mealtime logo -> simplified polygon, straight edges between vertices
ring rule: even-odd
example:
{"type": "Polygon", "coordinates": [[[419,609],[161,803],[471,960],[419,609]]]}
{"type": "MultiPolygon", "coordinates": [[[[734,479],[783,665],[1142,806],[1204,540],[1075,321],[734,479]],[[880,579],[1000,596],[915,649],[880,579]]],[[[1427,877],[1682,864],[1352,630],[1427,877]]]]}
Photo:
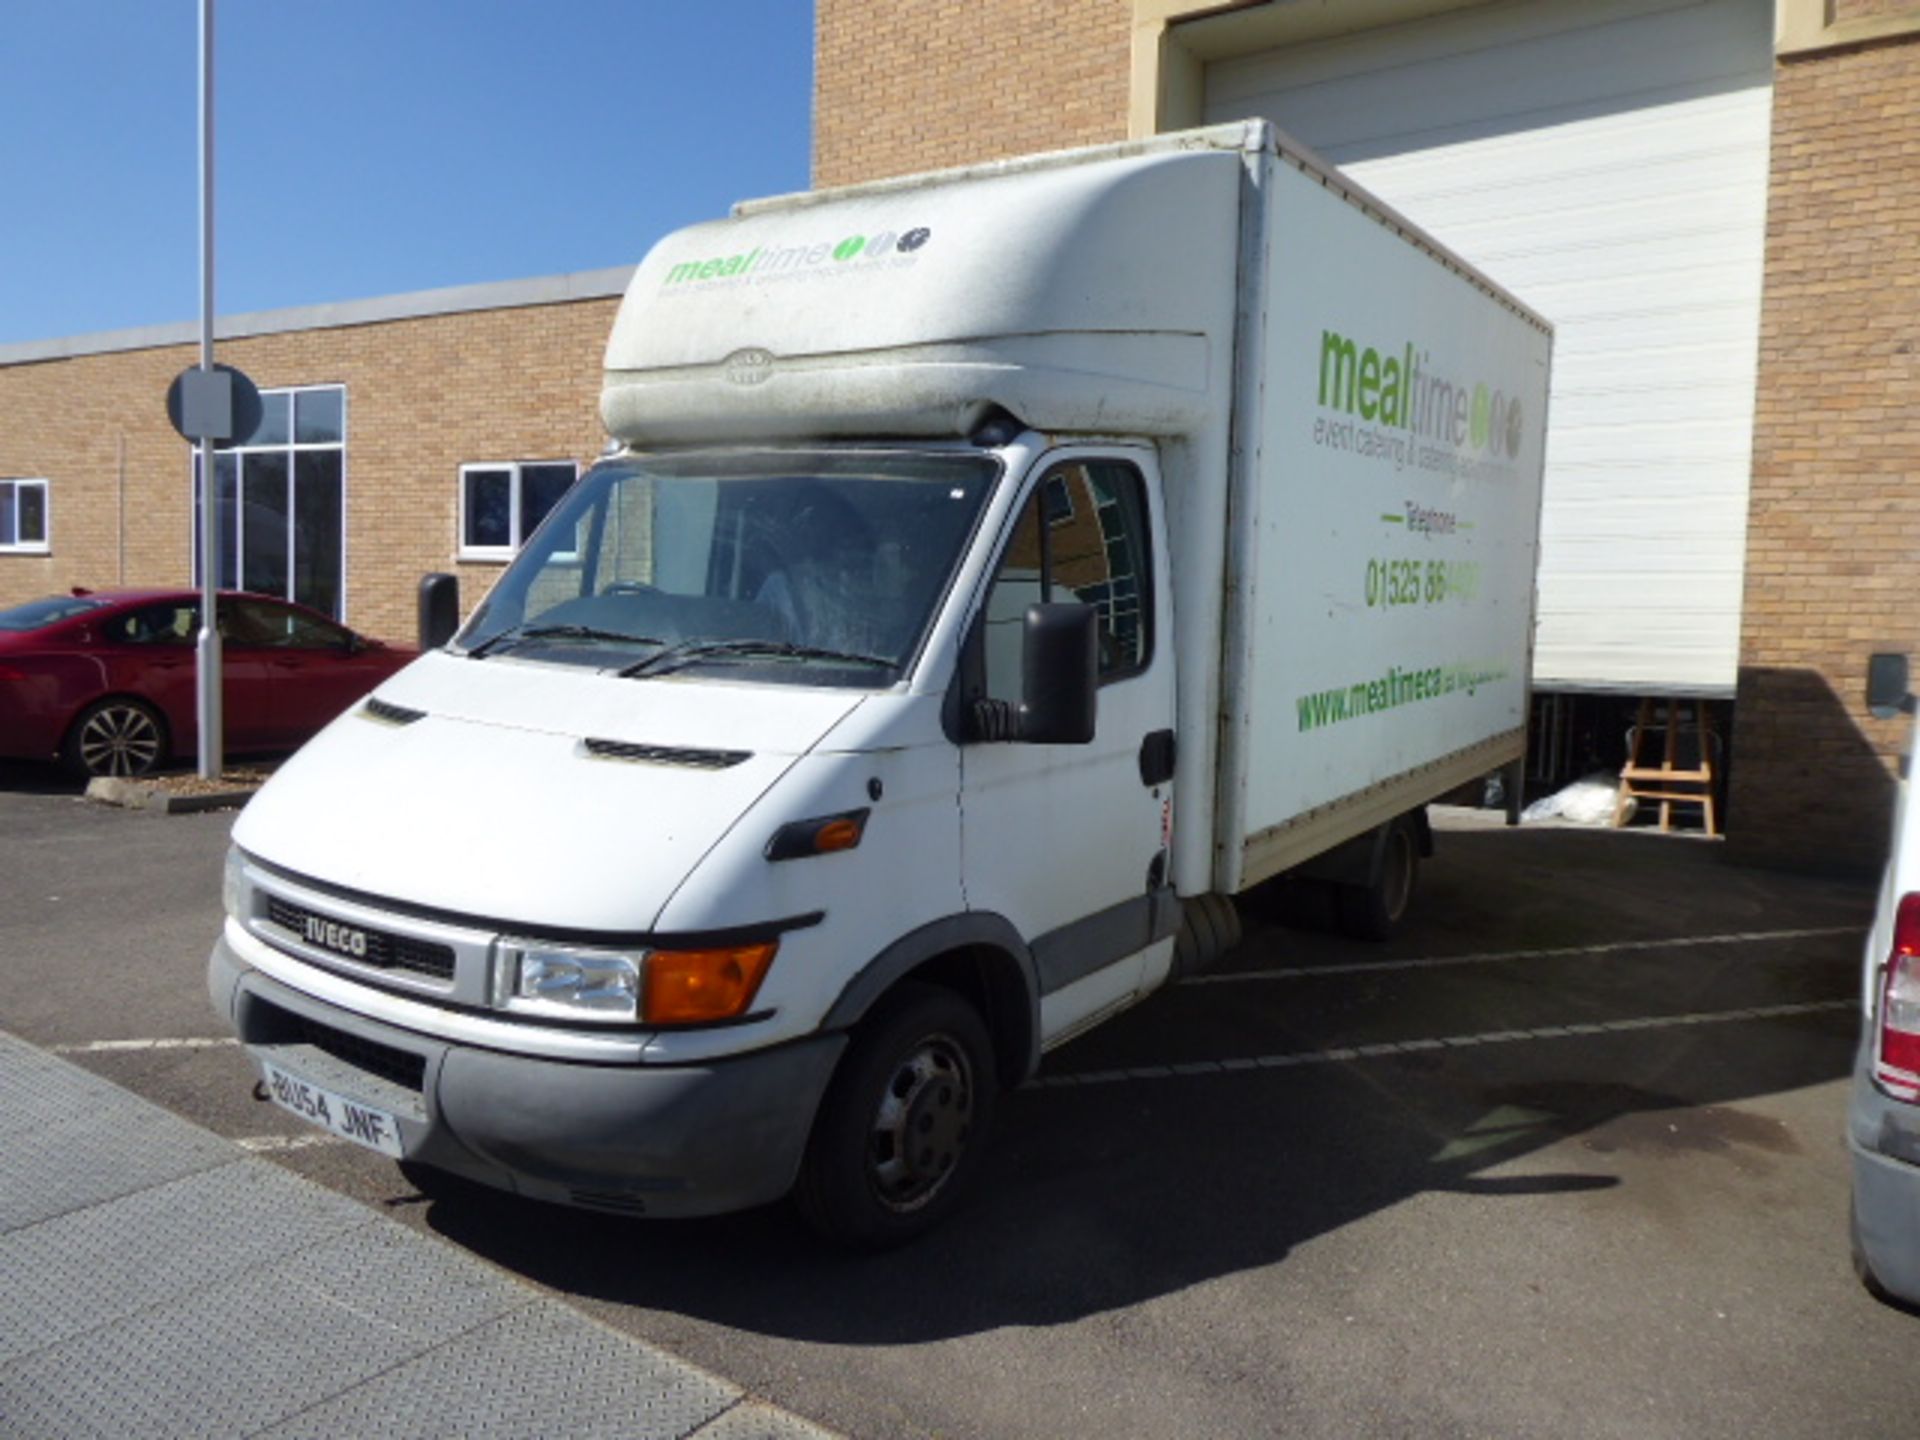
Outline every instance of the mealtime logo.
{"type": "Polygon", "coordinates": [[[817,274],[899,268],[913,263],[931,238],[930,228],[916,227],[901,231],[882,231],[873,235],[851,234],[837,240],[782,246],[759,246],[750,251],[673,264],[661,282],[661,289],[714,288],[711,282],[756,283],[809,277],[817,274]]]}
{"type": "Polygon", "coordinates": [[[1393,463],[1395,469],[1413,468],[1457,475],[1506,475],[1519,452],[1525,435],[1522,402],[1482,380],[1464,381],[1435,367],[1430,353],[1407,341],[1396,351],[1373,348],[1330,329],[1320,335],[1317,401],[1324,413],[1314,420],[1314,443],[1393,463]]]}

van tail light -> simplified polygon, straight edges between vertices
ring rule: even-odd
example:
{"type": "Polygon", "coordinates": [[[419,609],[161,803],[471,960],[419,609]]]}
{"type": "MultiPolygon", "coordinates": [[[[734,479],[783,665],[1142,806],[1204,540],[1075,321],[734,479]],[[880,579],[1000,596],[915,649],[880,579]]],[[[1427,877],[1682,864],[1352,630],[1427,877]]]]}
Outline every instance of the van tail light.
{"type": "Polygon", "coordinates": [[[1875,1071],[1876,1081],[1891,1094],[1903,1100],[1920,1100],[1920,892],[1904,894],[1899,904],[1895,921],[1892,951],[1886,964],[1878,1008],[1879,1032],[1875,1071]]]}

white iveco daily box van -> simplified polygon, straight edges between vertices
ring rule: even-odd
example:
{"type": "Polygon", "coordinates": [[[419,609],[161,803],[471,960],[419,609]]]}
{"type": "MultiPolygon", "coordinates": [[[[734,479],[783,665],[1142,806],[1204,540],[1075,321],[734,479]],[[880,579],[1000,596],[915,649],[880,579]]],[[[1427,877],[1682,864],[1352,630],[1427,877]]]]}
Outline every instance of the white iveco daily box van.
{"type": "Polygon", "coordinates": [[[1043,1052],[1218,956],[1234,939],[1233,894],[1301,866],[1338,884],[1350,925],[1377,934],[1404,911],[1427,835],[1424,803],[1523,754],[1550,336],[1539,317],[1335,173],[1257,123],[763,203],[665,238],[638,267],[608,343],[602,417],[620,450],[582,475],[459,632],[340,719],[278,772],[238,820],[210,986],[279,1101],[391,1155],[547,1200],[651,1216],[708,1213],[795,1194],[824,1231],[858,1245],[906,1239],[952,1206],[975,1167],[996,1092],[1029,1077],[1043,1052]]]}

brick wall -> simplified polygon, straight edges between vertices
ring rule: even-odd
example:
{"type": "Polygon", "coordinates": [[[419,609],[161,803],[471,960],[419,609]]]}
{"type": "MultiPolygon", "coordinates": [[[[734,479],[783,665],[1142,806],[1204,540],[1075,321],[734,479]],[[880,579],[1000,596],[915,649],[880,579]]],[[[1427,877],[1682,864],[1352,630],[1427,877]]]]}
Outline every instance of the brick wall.
{"type": "Polygon", "coordinates": [[[1131,0],[816,0],[813,183],[821,187],[1125,138],[1128,100],[1131,0]]]}
{"type": "Polygon", "coordinates": [[[1920,203],[1920,43],[1905,41],[1785,61],[1777,67],[1764,303],[1730,821],[1730,846],[1741,859],[1866,869],[1884,854],[1894,775],[1910,722],[1869,719],[1861,702],[1867,654],[1880,647],[1920,653],[1920,616],[1910,596],[1920,556],[1920,203]]]}
{"type": "MultiPolygon", "coordinates": [[[[347,388],[346,491],[346,619],[355,629],[410,642],[415,628],[414,586],[423,572],[452,569],[461,574],[463,604],[470,608],[498,573],[498,565],[455,565],[458,467],[466,461],[594,458],[605,441],[598,414],[601,359],[618,300],[607,298],[270,335],[221,343],[217,355],[266,387],[339,383],[347,388]]],[[[0,478],[45,477],[50,481],[52,553],[44,558],[0,553],[0,606],[82,585],[170,585],[191,583],[191,451],[166,422],[162,399],[171,377],[197,359],[197,347],[185,345],[0,367],[0,478]]]]}
{"type": "Polygon", "coordinates": [[[1920,5],[1913,0],[1830,0],[1831,23],[1842,24],[1853,21],[1912,15],[1920,19],[1920,5]]]}

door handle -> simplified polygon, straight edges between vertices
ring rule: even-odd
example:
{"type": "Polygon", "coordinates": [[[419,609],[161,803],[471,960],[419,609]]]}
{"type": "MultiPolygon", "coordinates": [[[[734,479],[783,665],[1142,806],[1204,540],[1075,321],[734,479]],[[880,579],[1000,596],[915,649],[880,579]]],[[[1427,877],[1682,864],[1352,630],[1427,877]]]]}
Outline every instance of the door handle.
{"type": "Polygon", "coordinates": [[[1174,730],[1163,729],[1146,734],[1141,744],[1139,755],[1139,767],[1142,784],[1150,787],[1164,783],[1174,777],[1176,757],[1176,739],[1174,730]]]}

